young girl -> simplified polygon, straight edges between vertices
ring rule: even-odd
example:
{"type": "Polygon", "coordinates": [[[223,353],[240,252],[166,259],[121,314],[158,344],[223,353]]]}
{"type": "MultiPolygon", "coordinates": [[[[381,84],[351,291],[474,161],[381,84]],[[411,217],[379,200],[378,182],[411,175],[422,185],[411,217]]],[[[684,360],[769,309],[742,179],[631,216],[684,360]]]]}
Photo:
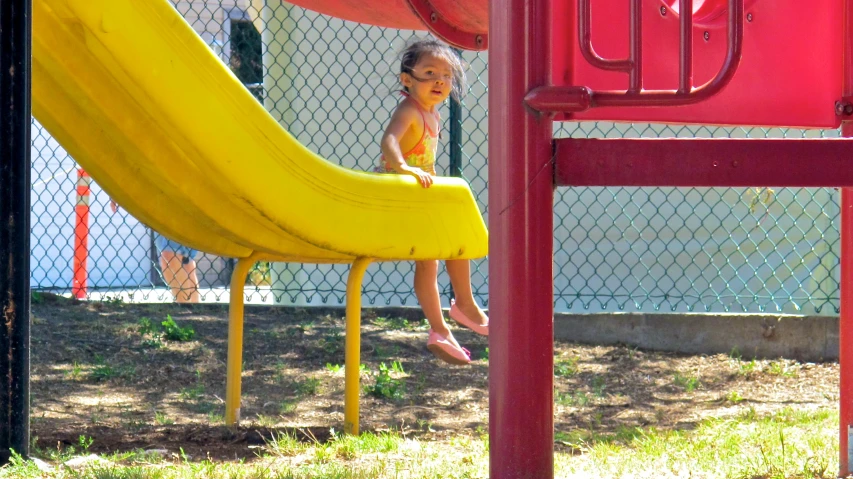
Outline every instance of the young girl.
{"type": "MultiPolygon", "coordinates": [[[[414,176],[425,189],[430,187],[436,174],[435,163],[441,122],[437,108],[453,93],[457,100],[464,83],[464,71],[461,61],[449,47],[434,40],[421,40],[407,47],[403,53],[399,78],[404,88],[402,100],[392,115],[381,141],[382,157],[380,171],[414,176]]],[[[414,290],[430,326],[427,348],[439,358],[451,364],[468,364],[470,360],[469,352],[457,343],[446,323],[441,308],[437,281],[438,261],[417,261],[415,267],[414,290]]],[[[448,260],[446,266],[457,301],[451,303],[450,318],[482,335],[488,335],[488,318],[479,307],[473,297],[468,260],[448,260]]]]}

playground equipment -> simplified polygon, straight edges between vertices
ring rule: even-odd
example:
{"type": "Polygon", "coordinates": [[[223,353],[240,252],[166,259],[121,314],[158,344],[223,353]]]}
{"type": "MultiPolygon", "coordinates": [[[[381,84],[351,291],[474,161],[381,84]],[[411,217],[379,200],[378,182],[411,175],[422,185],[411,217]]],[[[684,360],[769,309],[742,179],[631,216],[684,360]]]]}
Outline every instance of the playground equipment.
{"type": "MultiPolygon", "coordinates": [[[[791,0],[562,0],[491,0],[487,33],[484,0],[459,4],[445,0],[375,1],[352,5],[334,0],[305,0],[296,3],[340,18],[408,28],[427,28],[458,47],[490,48],[490,383],[491,478],[553,478],[553,352],[552,215],[554,186],[853,186],[853,169],[844,167],[853,145],[848,139],[788,140],[676,139],[552,139],[552,121],[594,119],[841,128],[843,136],[853,136],[853,0],[827,0],[805,4],[791,0]]],[[[355,261],[348,285],[348,315],[357,316],[360,276],[380,244],[354,230],[352,237],[340,235],[346,225],[368,230],[395,216],[378,197],[412,185],[400,178],[379,178],[324,165],[266,120],[248,94],[237,88],[163,5],[138,7],[131,16],[129,1],[36,0],[35,111],[73,154],[101,158],[84,166],[133,213],[198,248],[240,257],[232,296],[243,290],[240,278],[255,259],[355,261]],[[312,229],[301,215],[286,211],[286,199],[264,197],[256,190],[270,187],[279,176],[297,179],[287,183],[297,194],[317,198],[324,211],[366,210],[350,223],[312,229]],[[217,137],[210,118],[230,115],[251,121],[252,128],[236,136],[257,155],[248,155],[217,137]],[[176,197],[188,203],[179,222],[156,215],[176,197]],[[182,183],[171,185],[161,156],[174,154],[182,183]],[[196,183],[203,165],[223,174],[196,183]],[[251,174],[231,158],[253,158],[251,174]],[[50,14],[51,28],[39,26],[39,14],[50,14]],[[239,230],[245,224],[258,234],[246,239],[239,230]],[[205,195],[199,187],[215,187],[220,195],[205,195]],[[151,51],[172,60],[158,64],[151,51]],[[190,88],[167,80],[192,80],[190,88]],[[71,85],[57,84],[51,75],[71,85]]],[[[841,342],[849,343],[853,284],[853,189],[842,190],[842,257],[841,342]]],[[[853,424],[853,371],[850,353],[841,347],[840,474],[847,475],[852,459],[849,447],[853,424]]],[[[438,236],[421,244],[412,233],[404,247],[379,258],[452,257],[457,242],[448,247],[438,236]]],[[[20,261],[8,269],[19,296],[27,282],[20,261]]],[[[462,258],[486,253],[476,245],[484,237],[472,232],[462,258]]],[[[241,300],[232,305],[231,336],[240,336],[241,300]]],[[[20,43],[30,41],[19,23],[3,32],[20,43]]],[[[467,201],[465,186],[446,179],[448,202],[452,191],[467,201]]],[[[0,6],[0,20],[11,23],[8,5],[26,6],[28,1],[18,0],[0,6]]],[[[0,98],[5,106],[23,90],[7,87],[0,98]]],[[[30,140],[18,129],[8,127],[2,133],[17,133],[19,149],[30,140]]],[[[29,238],[18,233],[9,243],[24,248],[29,238]]],[[[27,320],[13,308],[11,325],[27,320]]],[[[229,378],[238,366],[229,353],[229,378]]],[[[3,402],[4,412],[25,405],[3,402]]],[[[2,210],[4,221],[15,212],[2,210]]]]}
{"type": "MultiPolygon", "coordinates": [[[[551,261],[553,190],[554,186],[853,186],[853,172],[843,166],[853,147],[848,139],[822,139],[805,141],[734,139],[552,139],[553,119],[595,119],[691,122],[769,126],[835,127],[841,124],[844,137],[853,135],[851,96],[853,92],[853,0],[814,2],[806,9],[795,1],[728,0],[684,1],[634,0],[624,2],[493,0],[490,21],[490,292],[490,437],[491,477],[553,477],[553,322],[551,261]],[[821,52],[810,40],[819,39],[821,52]]],[[[853,189],[842,190],[840,474],[847,475],[852,459],[850,450],[853,383],[850,352],[842,346],[849,342],[853,283],[853,189]]]]}
{"type": "Polygon", "coordinates": [[[346,352],[346,431],[358,433],[360,287],[366,267],[373,261],[479,258],[487,254],[487,230],[466,182],[455,178],[438,178],[433,187],[425,190],[409,177],[356,172],[328,162],[301,145],[279,125],[214,54],[168,1],[40,0],[33,4],[33,114],[107,192],[132,214],[165,235],[196,249],[239,259],[232,276],[226,404],[226,422],[233,426],[239,419],[244,287],[249,268],[259,260],[320,263],[353,263],[348,284],[346,352]]]}

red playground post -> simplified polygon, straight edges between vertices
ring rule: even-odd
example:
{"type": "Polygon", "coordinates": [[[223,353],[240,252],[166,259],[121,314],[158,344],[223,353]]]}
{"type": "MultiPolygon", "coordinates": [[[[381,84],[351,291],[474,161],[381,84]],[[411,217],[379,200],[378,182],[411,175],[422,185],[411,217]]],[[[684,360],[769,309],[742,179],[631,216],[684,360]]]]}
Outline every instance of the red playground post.
{"type": "Polygon", "coordinates": [[[84,299],[87,294],[87,271],[89,226],[90,198],[92,178],[82,169],[78,169],[76,193],[73,271],[72,294],[76,299],[84,299]]]}
{"type": "MultiPolygon", "coordinates": [[[[840,283],[839,352],[840,377],[839,388],[839,477],[845,477],[850,474],[850,466],[853,461],[853,451],[851,441],[853,434],[853,356],[847,346],[853,336],[853,262],[853,187],[841,188],[840,261],[841,276],[840,283]]],[[[843,18],[844,25],[843,38],[843,72],[842,101],[838,105],[839,114],[848,108],[853,98],[853,0],[845,0],[843,18]]],[[[842,137],[853,138],[853,121],[843,120],[841,126],[842,137]]]]}
{"type": "Polygon", "coordinates": [[[524,105],[524,96],[534,88],[550,84],[550,0],[491,0],[490,32],[498,32],[490,38],[489,191],[490,261],[489,312],[492,323],[490,334],[490,475],[491,479],[514,478],[546,479],[553,477],[553,206],[552,120],[548,115],[534,113],[524,105]]]}

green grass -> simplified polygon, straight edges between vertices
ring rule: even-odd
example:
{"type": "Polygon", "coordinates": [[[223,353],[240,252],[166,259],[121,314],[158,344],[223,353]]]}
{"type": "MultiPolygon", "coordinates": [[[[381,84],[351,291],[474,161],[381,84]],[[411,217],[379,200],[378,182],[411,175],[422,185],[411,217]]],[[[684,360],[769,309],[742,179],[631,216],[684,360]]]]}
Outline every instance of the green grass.
{"type": "Polygon", "coordinates": [[[739,417],[727,419],[713,419],[702,421],[691,431],[662,431],[651,428],[613,433],[601,433],[593,430],[577,431],[565,440],[585,453],[576,457],[564,457],[557,461],[557,476],[574,474],[580,477],[652,477],[696,477],[741,479],[826,478],[834,477],[838,467],[837,456],[837,412],[828,410],[812,411],[798,411],[788,408],[774,414],[760,415],[750,408],[739,417]]]}
{"type": "MultiPolygon", "coordinates": [[[[675,431],[625,426],[610,430],[602,430],[599,423],[556,432],[555,478],[595,477],[674,478],[678,477],[742,479],[826,479],[835,477],[838,467],[837,435],[838,415],[834,410],[803,411],[790,408],[763,415],[748,407],[737,417],[699,421],[693,429],[675,431]],[[568,445],[574,453],[563,452],[568,445]]],[[[329,440],[321,441],[303,434],[277,432],[268,437],[256,461],[227,463],[156,458],[140,453],[126,453],[103,457],[108,463],[74,471],[56,468],[76,452],[82,455],[92,441],[85,437],[78,446],[59,451],[35,451],[34,455],[48,461],[55,468],[53,473],[42,473],[30,462],[14,457],[10,465],[0,469],[0,478],[111,479],[299,479],[488,478],[488,438],[485,434],[459,435],[443,440],[421,440],[395,432],[381,433],[366,432],[356,438],[332,431],[329,440]]]]}

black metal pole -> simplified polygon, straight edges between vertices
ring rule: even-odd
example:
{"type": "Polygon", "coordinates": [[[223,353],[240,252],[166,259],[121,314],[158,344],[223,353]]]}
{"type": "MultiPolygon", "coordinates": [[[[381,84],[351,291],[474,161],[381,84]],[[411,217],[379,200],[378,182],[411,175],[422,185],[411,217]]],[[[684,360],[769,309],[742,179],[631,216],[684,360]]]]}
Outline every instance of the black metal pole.
{"type": "MultiPolygon", "coordinates": [[[[450,126],[449,130],[450,140],[450,155],[449,172],[450,176],[462,177],[462,112],[461,105],[458,100],[451,98],[449,108],[450,106],[449,118],[450,126]]],[[[462,54],[462,50],[454,49],[457,55],[461,58],[462,54]]]]}
{"type": "Polygon", "coordinates": [[[0,0],[0,465],[7,463],[13,450],[24,457],[29,456],[30,301],[30,186],[31,65],[31,0],[0,0]]]}
{"type": "Polygon", "coordinates": [[[456,100],[450,100],[450,155],[449,172],[451,176],[462,177],[462,117],[461,106],[456,100]]]}

